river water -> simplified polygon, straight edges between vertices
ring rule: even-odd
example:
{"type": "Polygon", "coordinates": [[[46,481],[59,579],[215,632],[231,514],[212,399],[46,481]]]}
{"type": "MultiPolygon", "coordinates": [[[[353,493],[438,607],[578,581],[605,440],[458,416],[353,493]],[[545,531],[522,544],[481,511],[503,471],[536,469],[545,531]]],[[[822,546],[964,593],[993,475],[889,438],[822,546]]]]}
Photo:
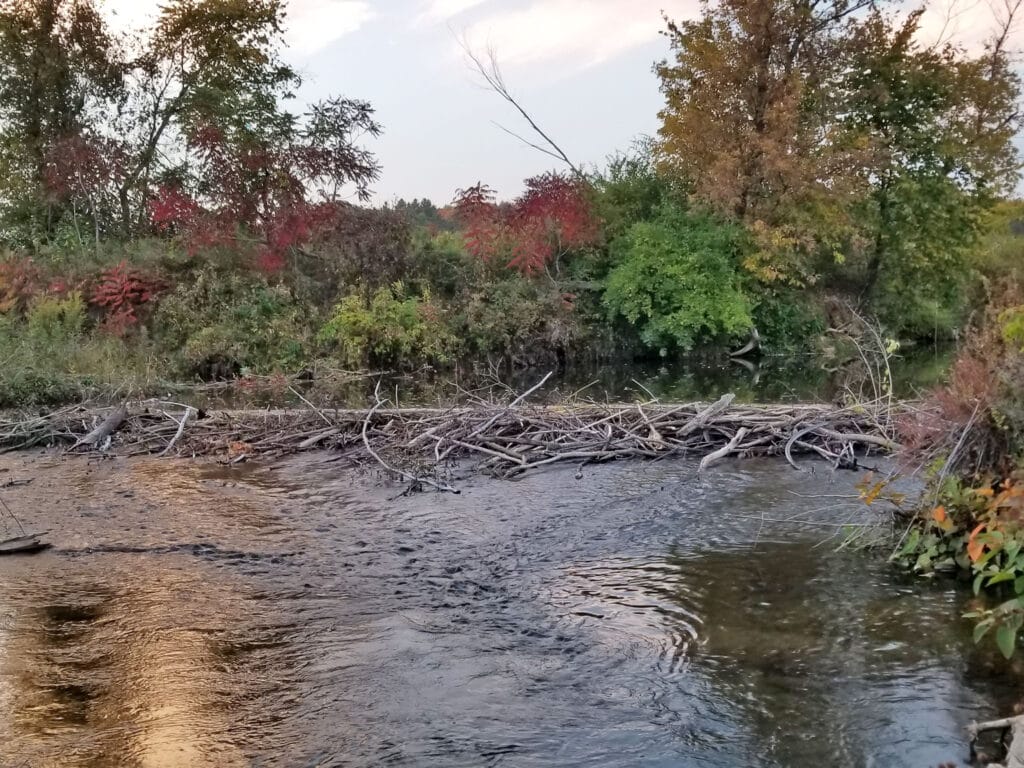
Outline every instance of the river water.
{"type": "Polygon", "coordinates": [[[33,767],[436,766],[865,766],[918,768],[966,759],[965,723],[1007,713],[1017,699],[1020,678],[986,649],[974,648],[962,618],[970,594],[955,586],[904,579],[875,554],[837,550],[845,523],[871,521],[851,499],[856,475],[796,471],[773,459],[724,464],[698,479],[693,462],[680,460],[539,472],[514,482],[468,477],[459,496],[427,493],[404,498],[379,478],[321,454],[228,469],[211,463],[153,460],[92,462],[21,456],[0,460],[0,480],[33,480],[0,493],[32,528],[52,529],[53,550],[35,556],[0,558],[0,765],[33,767]]]}

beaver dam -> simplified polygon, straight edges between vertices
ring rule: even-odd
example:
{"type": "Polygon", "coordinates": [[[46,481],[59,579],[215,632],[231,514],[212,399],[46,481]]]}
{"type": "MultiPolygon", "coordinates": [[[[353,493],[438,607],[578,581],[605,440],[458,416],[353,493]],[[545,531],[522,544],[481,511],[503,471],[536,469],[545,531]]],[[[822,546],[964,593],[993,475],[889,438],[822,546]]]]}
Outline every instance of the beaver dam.
{"type": "Polygon", "coordinates": [[[629,404],[573,403],[539,406],[525,402],[544,382],[506,404],[483,403],[447,408],[391,408],[380,398],[367,410],[327,409],[308,404],[304,409],[204,411],[190,406],[149,401],[106,408],[72,407],[41,416],[11,417],[0,421],[0,450],[15,451],[45,446],[63,448],[71,452],[114,451],[120,455],[218,456],[236,462],[262,457],[322,449],[338,450],[354,461],[371,461],[411,483],[457,492],[445,479],[455,462],[473,458],[479,470],[507,477],[557,463],[593,464],[628,458],[699,457],[701,471],[727,457],[783,456],[795,466],[796,456],[809,454],[829,461],[837,468],[857,468],[857,455],[896,448],[894,405],[881,404],[840,407],[821,405],[737,405],[730,394],[712,403],[664,404],[653,402],[629,404]]]}
{"type": "Polygon", "coordinates": [[[889,535],[892,518],[860,501],[860,481],[868,465],[887,470],[901,420],[917,412],[911,403],[859,406],[738,404],[728,396],[711,403],[531,404],[532,389],[503,403],[481,402],[450,408],[394,408],[380,396],[364,409],[209,410],[154,400],[8,416],[0,422],[0,497],[31,529],[48,530],[46,552],[0,558],[0,740],[13,764],[102,768],[129,765],[205,768],[340,766],[663,766],[743,768],[882,765],[899,768],[956,763],[968,756],[968,726],[1015,711],[1024,677],[971,639],[969,587],[909,577],[846,541],[889,535]]]}

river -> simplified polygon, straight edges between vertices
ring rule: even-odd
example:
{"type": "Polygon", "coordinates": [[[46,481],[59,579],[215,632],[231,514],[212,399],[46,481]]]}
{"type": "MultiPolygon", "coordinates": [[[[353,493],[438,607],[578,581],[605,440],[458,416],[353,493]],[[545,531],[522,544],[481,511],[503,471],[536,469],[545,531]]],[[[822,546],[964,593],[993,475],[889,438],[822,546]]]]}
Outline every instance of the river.
{"type": "Polygon", "coordinates": [[[397,489],[324,453],[232,468],[180,460],[73,460],[21,455],[0,460],[0,480],[33,481],[0,492],[32,528],[51,529],[52,551],[0,560],[0,766],[190,768],[353,766],[865,766],[918,768],[966,759],[965,725],[973,719],[1005,714],[1018,699],[1020,677],[988,649],[973,646],[963,613],[970,594],[956,585],[904,578],[875,553],[839,550],[845,523],[870,523],[872,513],[851,499],[857,475],[794,471],[780,460],[728,462],[699,479],[691,461],[679,460],[538,472],[515,482],[467,477],[461,495],[429,493],[396,498],[397,489]]]}

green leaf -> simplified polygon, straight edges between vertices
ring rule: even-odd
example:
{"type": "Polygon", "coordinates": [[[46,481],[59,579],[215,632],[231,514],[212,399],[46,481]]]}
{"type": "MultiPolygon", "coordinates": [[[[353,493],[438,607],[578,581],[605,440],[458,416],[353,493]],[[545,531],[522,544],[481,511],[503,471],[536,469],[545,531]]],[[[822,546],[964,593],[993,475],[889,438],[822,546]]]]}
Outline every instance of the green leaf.
{"type": "Polygon", "coordinates": [[[1007,543],[1004,549],[1006,553],[1008,562],[1012,562],[1016,559],[1021,547],[1021,541],[1014,539],[1007,543]]]}
{"type": "Polygon", "coordinates": [[[1019,595],[1024,595],[1024,576],[1019,576],[1021,577],[1016,578],[1014,584],[1014,588],[1015,592],[1019,595]]]}
{"type": "Polygon", "coordinates": [[[973,590],[975,595],[980,595],[981,587],[984,582],[986,575],[985,573],[978,573],[975,578],[973,584],[973,590]]]}
{"type": "Polygon", "coordinates": [[[975,644],[979,643],[991,628],[994,625],[990,618],[976,624],[973,633],[973,639],[975,644]]]}
{"type": "Polygon", "coordinates": [[[1014,653],[1016,641],[1016,633],[1012,627],[1006,624],[999,626],[996,633],[996,642],[1001,653],[1008,659],[1012,657],[1014,653]]]}
{"type": "Polygon", "coordinates": [[[1015,573],[1011,571],[1004,571],[997,573],[988,580],[987,585],[990,587],[1000,583],[1006,582],[1015,579],[1015,573]]]}

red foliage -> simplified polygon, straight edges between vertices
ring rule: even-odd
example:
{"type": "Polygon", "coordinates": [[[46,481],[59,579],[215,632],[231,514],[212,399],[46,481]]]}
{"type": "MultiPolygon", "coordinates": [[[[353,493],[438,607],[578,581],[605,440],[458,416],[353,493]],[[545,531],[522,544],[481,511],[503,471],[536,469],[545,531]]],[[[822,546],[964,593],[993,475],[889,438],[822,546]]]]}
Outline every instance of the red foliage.
{"type": "Polygon", "coordinates": [[[122,145],[112,140],[79,134],[67,137],[53,144],[47,153],[44,176],[48,192],[58,200],[79,199],[92,207],[123,180],[127,166],[126,153],[122,145]]]}
{"type": "Polygon", "coordinates": [[[189,226],[194,222],[201,211],[199,204],[187,194],[175,187],[164,186],[159,189],[156,196],[149,203],[150,217],[155,227],[160,231],[167,232],[189,226]]]}
{"type": "Polygon", "coordinates": [[[90,304],[101,309],[105,315],[103,325],[110,332],[122,336],[138,325],[142,311],[163,288],[162,282],[128,266],[127,262],[123,261],[116,266],[103,271],[90,295],[90,304]]]}
{"type": "Polygon", "coordinates": [[[14,258],[0,261],[0,313],[17,312],[24,312],[35,296],[39,293],[42,280],[41,272],[30,258],[14,258]]]}
{"type": "Polygon", "coordinates": [[[525,192],[508,208],[495,204],[493,191],[481,184],[459,191],[453,204],[455,218],[461,224],[467,248],[474,256],[488,261],[499,256],[507,257],[507,266],[528,275],[540,272],[566,252],[594,244],[600,235],[600,224],[593,212],[584,183],[554,172],[527,179],[525,192]]]}
{"type": "Polygon", "coordinates": [[[180,233],[191,255],[217,248],[237,249],[252,256],[255,268],[267,274],[279,272],[285,266],[288,253],[311,242],[331,224],[337,212],[337,204],[309,202],[300,176],[309,170],[301,165],[312,162],[309,156],[292,147],[272,147],[258,143],[230,144],[216,127],[207,127],[196,132],[191,141],[202,155],[205,168],[203,204],[178,189],[163,187],[150,204],[151,221],[158,230],[173,229],[180,233]]]}

